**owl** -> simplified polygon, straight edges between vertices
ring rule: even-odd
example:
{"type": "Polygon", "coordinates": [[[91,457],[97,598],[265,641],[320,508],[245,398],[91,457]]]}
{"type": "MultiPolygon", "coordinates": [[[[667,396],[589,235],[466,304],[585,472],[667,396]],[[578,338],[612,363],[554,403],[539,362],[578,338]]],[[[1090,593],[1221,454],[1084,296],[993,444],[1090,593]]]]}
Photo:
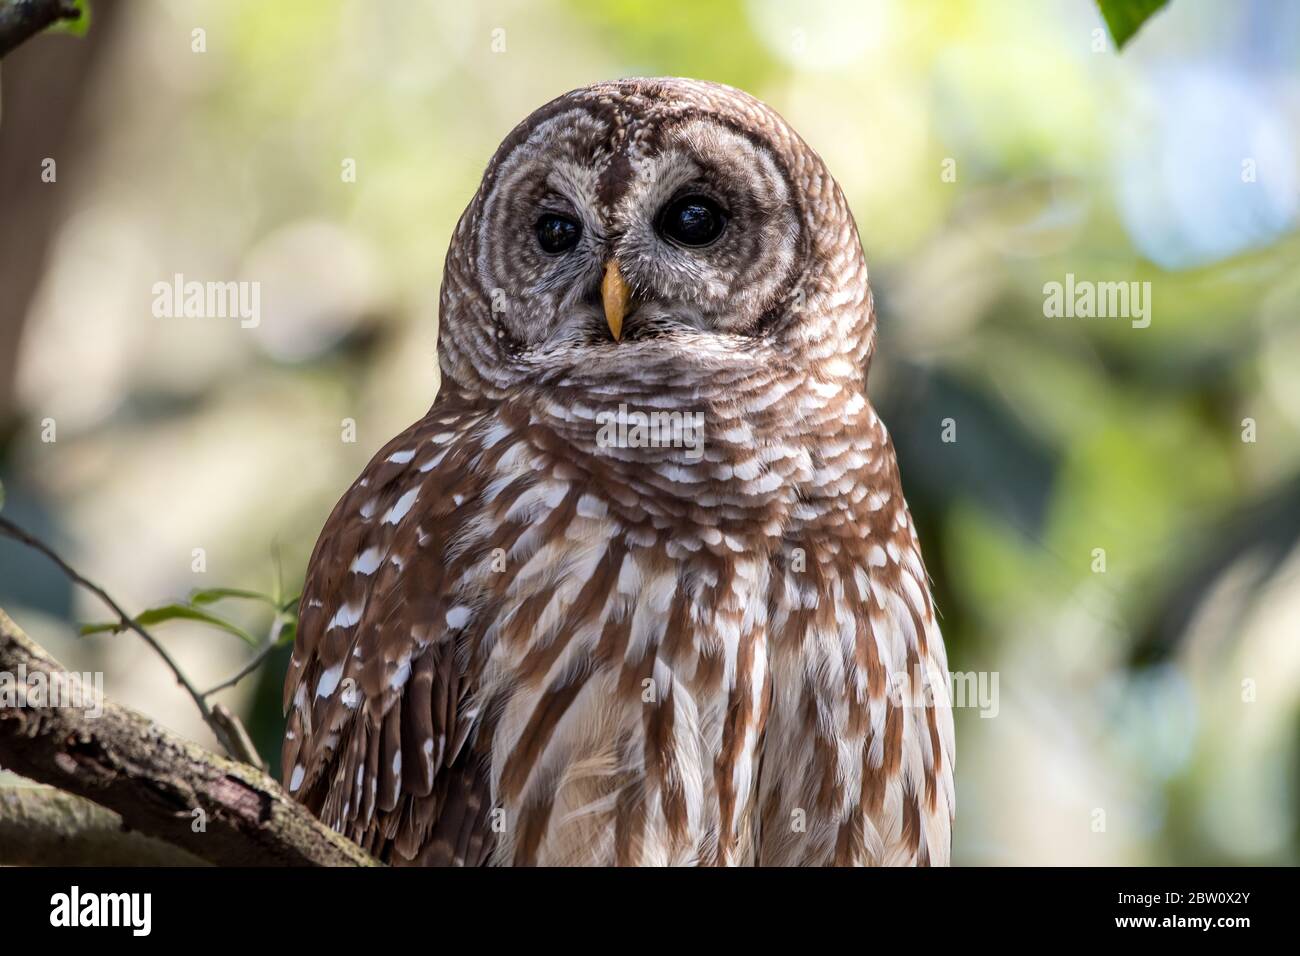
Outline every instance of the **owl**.
{"type": "Polygon", "coordinates": [[[855,223],[825,164],[772,109],[735,88],[685,79],[630,79],[578,89],[538,109],[511,132],[494,155],[449,244],[440,303],[440,392],[425,416],[382,448],[332,511],[310,560],[285,690],[284,772],[286,788],[331,827],[393,865],[947,865],[954,808],[954,740],[945,649],[890,440],[864,389],[875,337],[874,305],[855,223]]]}

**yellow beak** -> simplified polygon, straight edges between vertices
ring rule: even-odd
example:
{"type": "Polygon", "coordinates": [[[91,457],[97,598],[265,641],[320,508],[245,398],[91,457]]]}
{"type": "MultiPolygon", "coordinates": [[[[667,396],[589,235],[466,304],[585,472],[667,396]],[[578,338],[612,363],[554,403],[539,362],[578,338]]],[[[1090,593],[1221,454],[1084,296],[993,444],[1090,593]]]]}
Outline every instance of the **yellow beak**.
{"type": "Polygon", "coordinates": [[[617,262],[611,261],[606,265],[601,287],[601,291],[606,320],[615,340],[620,340],[624,318],[630,298],[630,288],[622,277],[617,262]]]}

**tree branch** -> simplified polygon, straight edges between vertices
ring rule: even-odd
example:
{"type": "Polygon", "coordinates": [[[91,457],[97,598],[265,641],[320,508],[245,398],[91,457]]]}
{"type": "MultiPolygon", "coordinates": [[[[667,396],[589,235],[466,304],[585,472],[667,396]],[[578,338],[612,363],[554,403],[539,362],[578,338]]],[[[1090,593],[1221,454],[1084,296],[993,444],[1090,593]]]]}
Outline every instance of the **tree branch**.
{"type": "Polygon", "coordinates": [[[60,20],[77,20],[81,12],[71,0],[0,0],[0,59],[27,40],[60,20]]]}
{"type": "Polygon", "coordinates": [[[52,788],[20,785],[0,788],[0,866],[202,866],[204,861],[182,849],[126,828],[119,815],[85,799],[52,788]]]}
{"type": "MultiPolygon", "coordinates": [[[[101,715],[46,694],[15,703],[0,696],[0,764],[26,777],[88,799],[119,814],[125,826],[181,848],[207,862],[224,865],[377,865],[375,860],[351,842],[323,825],[270,778],[253,767],[217,756],[165,730],[143,716],[104,700],[101,715]]],[[[32,641],[0,609],[0,676],[26,674],[28,687],[39,673],[47,688],[75,685],[77,680],[32,641]]]]}

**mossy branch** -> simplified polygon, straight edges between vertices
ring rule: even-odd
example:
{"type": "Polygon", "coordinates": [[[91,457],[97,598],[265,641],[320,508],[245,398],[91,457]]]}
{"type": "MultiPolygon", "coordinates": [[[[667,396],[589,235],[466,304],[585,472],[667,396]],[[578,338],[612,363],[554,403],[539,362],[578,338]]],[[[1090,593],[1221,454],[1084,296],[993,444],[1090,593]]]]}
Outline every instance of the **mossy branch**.
{"type": "MultiPolygon", "coordinates": [[[[100,716],[89,716],[101,707],[81,708],[47,696],[17,702],[0,699],[0,765],[30,779],[86,799],[116,813],[127,829],[155,838],[207,862],[222,865],[377,865],[375,860],[351,842],[323,825],[267,775],[246,764],[226,759],[169,732],[138,713],[104,700],[100,716]]],[[[46,688],[76,681],[0,609],[0,673],[42,675],[46,688]]]]}

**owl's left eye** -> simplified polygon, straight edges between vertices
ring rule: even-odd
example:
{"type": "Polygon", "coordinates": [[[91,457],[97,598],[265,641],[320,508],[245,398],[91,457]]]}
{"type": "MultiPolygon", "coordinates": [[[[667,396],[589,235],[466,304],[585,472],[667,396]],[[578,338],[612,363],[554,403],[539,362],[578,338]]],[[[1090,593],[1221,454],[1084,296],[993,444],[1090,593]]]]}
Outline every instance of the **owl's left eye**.
{"type": "Polygon", "coordinates": [[[536,224],[536,233],[539,244],[544,252],[556,254],[568,251],[576,245],[581,235],[581,226],[578,222],[556,214],[545,214],[539,218],[536,224]]]}
{"type": "Polygon", "coordinates": [[[727,222],[727,215],[715,202],[704,196],[691,195],[673,201],[660,214],[658,224],[659,231],[668,238],[682,245],[690,247],[702,247],[710,244],[720,236],[727,222]]]}

